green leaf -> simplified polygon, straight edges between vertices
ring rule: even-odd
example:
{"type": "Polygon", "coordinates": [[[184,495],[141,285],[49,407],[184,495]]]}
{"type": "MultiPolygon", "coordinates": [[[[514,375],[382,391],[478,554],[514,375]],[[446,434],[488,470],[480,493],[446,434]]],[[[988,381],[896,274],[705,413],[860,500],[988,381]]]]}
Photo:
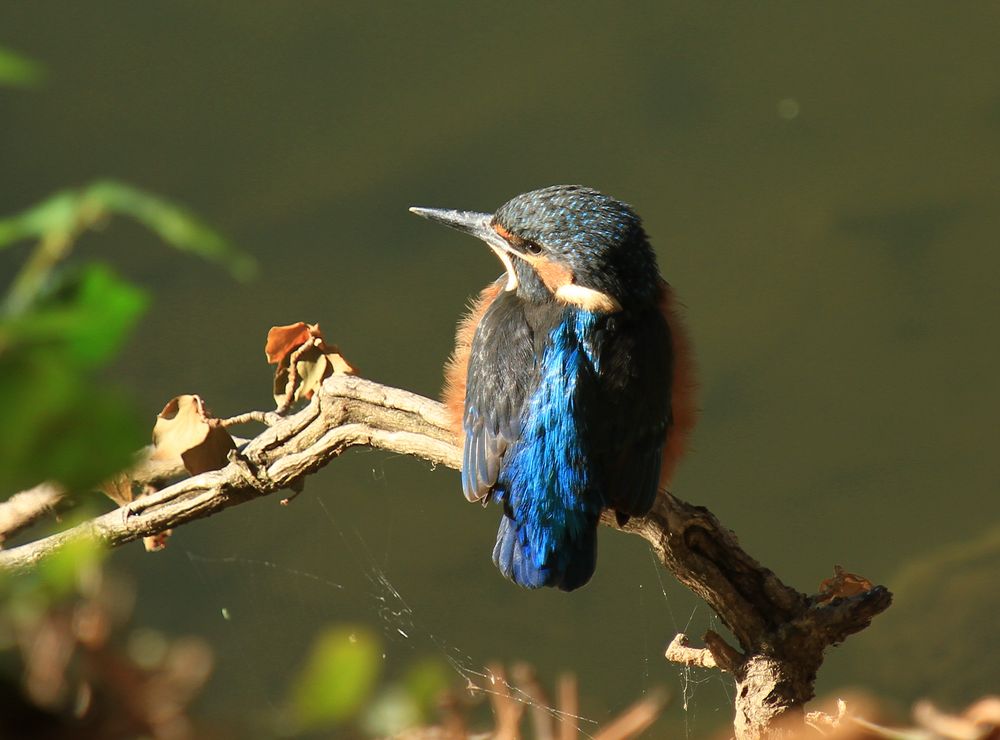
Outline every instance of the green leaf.
{"type": "Polygon", "coordinates": [[[70,490],[82,490],[95,486],[111,474],[124,468],[130,463],[133,453],[148,437],[148,428],[138,420],[131,402],[118,393],[99,386],[66,361],[66,353],[35,348],[31,351],[8,352],[0,357],[0,492],[5,496],[45,480],[58,482],[70,490]]]}
{"type": "Polygon", "coordinates": [[[8,49],[0,47],[0,85],[23,86],[23,87],[34,86],[43,81],[45,75],[44,68],[38,63],[8,49]]]}
{"type": "Polygon", "coordinates": [[[40,239],[55,236],[72,236],[76,230],[92,227],[108,214],[126,215],[140,222],[173,247],[223,264],[239,280],[251,279],[256,273],[256,263],[252,258],[238,251],[220,234],[185,209],[167,200],[122,183],[108,180],[96,182],[80,190],[62,191],[20,213],[0,220],[0,248],[27,239],[40,239]]]}
{"type": "Polygon", "coordinates": [[[62,287],[26,313],[0,320],[0,493],[9,494],[43,480],[57,481],[73,491],[89,487],[130,464],[133,451],[143,444],[148,434],[133,412],[131,404],[120,394],[99,384],[92,372],[113,357],[146,306],[145,295],[101,265],[90,265],[65,282],[62,287]]]}
{"type": "MultiPolygon", "coordinates": [[[[95,538],[79,537],[69,540],[60,548],[44,557],[30,570],[0,573],[0,620],[7,622],[5,626],[9,629],[11,623],[34,627],[54,607],[86,589],[85,584],[90,578],[108,552],[95,538]]],[[[73,526],[88,516],[79,510],[74,517],[63,525],[73,526]]]]}
{"type": "Polygon", "coordinates": [[[426,719],[438,705],[441,694],[451,686],[453,675],[439,659],[425,659],[413,665],[407,672],[404,681],[407,693],[420,709],[426,719]]]}
{"type": "Polygon", "coordinates": [[[90,265],[68,280],[64,286],[25,314],[0,320],[0,493],[9,494],[43,480],[56,480],[72,490],[88,487],[128,465],[134,452],[149,434],[136,418],[129,402],[117,393],[98,384],[91,374],[115,354],[146,306],[146,296],[102,265],[90,265]]]}
{"type": "Polygon", "coordinates": [[[61,547],[41,560],[37,567],[37,571],[42,583],[52,597],[62,597],[70,594],[77,585],[79,574],[94,567],[102,561],[107,550],[95,539],[81,537],[71,540],[61,547]]]}
{"type": "Polygon", "coordinates": [[[132,217],[159,235],[162,239],[176,248],[191,252],[225,265],[237,279],[244,280],[251,278],[256,273],[256,265],[253,259],[235,250],[223,236],[186,210],[164,199],[128,185],[113,181],[99,181],[86,188],[83,196],[84,204],[93,204],[104,210],[132,217]]]}
{"type": "Polygon", "coordinates": [[[149,303],[145,292],[117,277],[108,267],[93,263],[65,280],[64,284],[27,313],[0,320],[0,351],[17,349],[36,348],[59,353],[63,362],[82,367],[97,367],[111,359],[129,334],[149,303]]]}
{"type": "Polygon", "coordinates": [[[291,704],[295,719],[303,728],[314,728],[343,722],[355,716],[373,691],[381,666],[379,642],[372,632],[364,628],[336,627],[327,630],[319,636],[305,665],[294,684],[291,697],[291,704]]]}
{"type": "Polygon", "coordinates": [[[80,207],[80,194],[75,191],[60,191],[38,204],[20,213],[0,220],[0,248],[27,239],[38,239],[51,234],[70,234],[77,227],[80,207]]]}
{"type": "Polygon", "coordinates": [[[431,720],[440,705],[441,696],[453,683],[453,675],[441,660],[427,658],[417,663],[408,669],[401,683],[391,685],[380,692],[378,697],[366,707],[361,723],[362,729],[371,735],[378,737],[395,737],[403,734],[407,729],[419,726],[431,720]]]}

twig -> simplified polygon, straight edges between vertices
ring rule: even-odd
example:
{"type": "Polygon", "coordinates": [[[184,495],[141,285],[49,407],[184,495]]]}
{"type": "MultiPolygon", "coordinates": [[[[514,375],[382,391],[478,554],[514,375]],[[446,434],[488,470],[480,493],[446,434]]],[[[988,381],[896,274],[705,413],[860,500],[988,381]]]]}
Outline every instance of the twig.
{"type": "Polygon", "coordinates": [[[651,725],[661,713],[667,702],[667,694],[661,690],[654,690],[625,710],[620,716],[604,727],[594,736],[594,740],[626,740],[637,736],[651,725]]]}
{"type": "Polygon", "coordinates": [[[220,419],[217,423],[222,427],[227,427],[254,422],[262,424],[266,426],[273,426],[283,419],[283,415],[276,412],[254,411],[250,411],[235,416],[224,419],[220,419]]]}
{"type": "Polygon", "coordinates": [[[574,674],[567,673],[559,677],[557,689],[560,716],[559,733],[559,740],[578,740],[578,728],[574,720],[579,715],[579,708],[577,678],[574,674]]]}
{"type": "Polygon", "coordinates": [[[665,652],[665,658],[672,662],[691,667],[710,668],[715,668],[719,667],[709,648],[691,648],[686,634],[678,633],[668,646],[665,652]]]}
{"type": "Polygon", "coordinates": [[[548,710],[549,701],[544,689],[538,681],[533,667],[526,663],[515,663],[512,668],[512,676],[517,687],[530,701],[532,727],[534,740],[551,740],[554,736],[553,719],[548,710]]]}
{"type": "Polygon", "coordinates": [[[847,704],[843,699],[837,698],[837,714],[833,715],[820,711],[808,712],[805,717],[805,723],[823,735],[830,734],[839,729],[847,716],[847,704]]]}
{"type": "Polygon", "coordinates": [[[0,503],[0,544],[37,521],[51,512],[57,507],[66,495],[64,490],[55,484],[43,483],[33,488],[13,495],[6,501],[0,503]]]}
{"type": "Polygon", "coordinates": [[[510,694],[509,685],[505,677],[503,667],[498,664],[491,664],[488,669],[494,690],[488,692],[493,709],[496,723],[495,732],[493,736],[495,740],[516,740],[520,737],[519,727],[525,704],[514,699],[510,694]]]}

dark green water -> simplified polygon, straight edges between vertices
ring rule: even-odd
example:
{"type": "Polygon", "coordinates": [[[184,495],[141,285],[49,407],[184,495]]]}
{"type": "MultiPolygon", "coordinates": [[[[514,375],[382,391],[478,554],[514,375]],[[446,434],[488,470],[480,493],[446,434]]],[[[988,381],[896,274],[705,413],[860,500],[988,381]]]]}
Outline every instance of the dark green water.
{"type": "MultiPolygon", "coordinates": [[[[269,375],[261,349],[269,325],[316,320],[368,377],[434,395],[456,321],[468,297],[500,271],[486,248],[409,216],[412,204],[489,210],[518,192],[561,181],[591,184],[631,202],[644,217],[665,274],[685,301],[699,359],[704,409],[694,451],[675,483],[679,496],[710,506],[763,562],[803,590],[814,590],[836,563],[894,589],[897,603],[870,630],[832,652],[819,680],[821,695],[854,685],[904,706],[924,695],[952,707],[1000,687],[1000,508],[998,294],[1000,267],[1000,12],[994,3],[849,3],[421,4],[125,2],[3,4],[0,42],[46,64],[50,79],[39,91],[0,91],[0,212],[15,211],[66,185],[110,175],[185,202],[261,260],[263,276],[249,287],[235,284],[211,266],[172,253],[136,227],[117,223],[82,242],[82,255],[106,258],[153,292],[156,303],[116,371],[151,418],[172,395],[197,391],[221,415],[269,405],[269,375]]],[[[707,609],[656,568],[641,541],[603,531],[598,575],[576,594],[521,592],[501,579],[489,559],[498,514],[464,503],[456,474],[377,453],[358,453],[331,466],[287,509],[268,499],[180,529],[164,554],[118,551],[112,563],[139,578],[138,621],[169,632],[207,634],[219,652],[218,670],[197,712],[254,722],[282,703],[290,676],[321,625],[362,621],[385,633],[389,674],[422,657],[449,654],[478,671],[488,660],[530,659],[548,681],[563,669],[579,672],[584,715],[603,721],[649,688],[663,684],[677,694],[658,733],[703,733],[729,718],[727,687],[711,674],[681,676],[660,655],[677,629],[699,635],[714,623],[707,609]],[[371,574],[380,574],[404,597],[411,613],[395,617],[390,591],[371,574]]],[[[9,275],[24,249],[0,256],[0,270],[9,275]]]]}

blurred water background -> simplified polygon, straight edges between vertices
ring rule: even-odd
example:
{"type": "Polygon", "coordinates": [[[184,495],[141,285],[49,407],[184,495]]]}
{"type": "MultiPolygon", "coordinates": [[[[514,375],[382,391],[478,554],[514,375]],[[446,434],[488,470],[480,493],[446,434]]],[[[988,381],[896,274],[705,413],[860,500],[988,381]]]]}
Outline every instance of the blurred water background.
{"type": "MultiPolygon", "coordinates": [[[[183,202],[259,259],[261,277],[243,286],[208,264],[178,255],[126,221],[82,239],[79,259],[104,259],[151,291],[155,303],[113,372],[150,419],[174,394],[199,393],[219,416],[270,405],[270,381],[262,350],[268,326],[315,320],[368,378],[436,395],[456,320],[471,295],[500,272],[487,248],[408,215],[410,204],[490,210],[518,192],[554,183],[586,183],[631,202],[643,216],[665,275],[685,302],[700,367],[703,411],[694,449],[674,484],[680,497],[709,506],[761,561],[802,590],[813,591],[837,564],[892,588],[897,602],[868,631],[831,652],[817,686],[821,695],[857,686],[904,707],[922,695],[954,707],[998,687],[1000,574],[998,275],[1000,271],[1000,7],[992,3],[514,3],[5,2],[0,9],[0,43],[43,63],[48,76],[36,90],[0,90],[0,213],[17,211],[66,186],[109,175],[183,202]]],[[[251,722],[280,705],[315,633],[326,624],[362,623],[383,636],[387,679],[424,659],[480,670],[490,660],[533,662],[548,683],[563,669],[579,673],[584,716],[603,722],[656,685],[676,694],[657,732],[700,735],[730,720],[728,684],[714,674],[680,671],[661,657],[673,633],[719,627],[708,609],[656,567],[643,541],[605,530],[596,579],[578,593],[524,592],[503,581],[489,560],[498,514],[464,502],[456,473],[381,453],[354,453],[309,480],[305,493],[286,508],[269,498],[181,528],[163,554],[125,546],[110,562],[139,581],[137,620],[166,632],[205,634],[218,652],[218,666],[196,714],[251,722]]],[[[9,276],[28,251],[0,252],[0,277],[9,276]]]]}

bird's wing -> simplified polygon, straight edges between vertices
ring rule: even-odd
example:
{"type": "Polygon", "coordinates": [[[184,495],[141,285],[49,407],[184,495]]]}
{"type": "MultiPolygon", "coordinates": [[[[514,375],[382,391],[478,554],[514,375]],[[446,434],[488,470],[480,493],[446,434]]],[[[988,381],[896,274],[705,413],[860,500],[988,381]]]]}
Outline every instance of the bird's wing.
{"type": "Polygon", "coordinates": [[[655,500],[659,486],[665,440],[672,423],[671,395],[672,375],[672,354],[669,330],[660,312],[654,310],[636,319],[632,325],[615,333],[602,352],[600,379],[603,404],[600,444],[605,471],[607,506],[618,512],[620,520],[647,513],[655,500]]]}
{"type": "Polygon", "coordinates": [[[488,309],[476,329],[469,357],[463,420],[464,442],[462,473],[463,489],[467,500],[478,501],[488,497],[497,480],[502,460],[508,448],[519,437],[521,412],[535,367],[532,340],[533,334],[524,316],[520,302],[511,293],[502,292],[488,309]]]}

